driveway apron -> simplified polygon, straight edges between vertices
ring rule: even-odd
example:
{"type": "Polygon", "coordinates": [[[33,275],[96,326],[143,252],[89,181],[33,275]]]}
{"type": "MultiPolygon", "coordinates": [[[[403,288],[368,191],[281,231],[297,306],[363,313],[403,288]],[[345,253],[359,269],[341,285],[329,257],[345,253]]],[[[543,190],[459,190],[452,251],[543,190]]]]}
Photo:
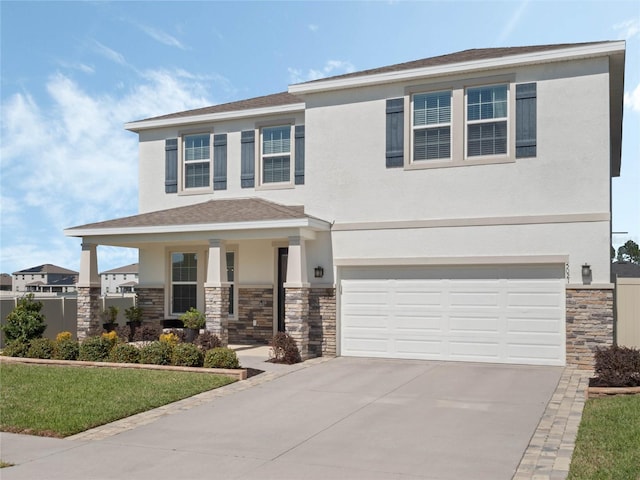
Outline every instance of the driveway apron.
{"type": "MultiPolygon", "coordinates": [[[[51,440],[41,454],[24,455],[24,463],[2,470],[2,480],[46,478],[51,479],[179,479],[206,478],[235,479],[475,479],[508,480],[512,478],[563,371],[561,367],[547,367],[349,358],[340,357],[289,373],[273,380],[213,400],[101,440],[51,440]]],[[[9,453],[15,450],[16,434],[2,437],[9,453]]]]}

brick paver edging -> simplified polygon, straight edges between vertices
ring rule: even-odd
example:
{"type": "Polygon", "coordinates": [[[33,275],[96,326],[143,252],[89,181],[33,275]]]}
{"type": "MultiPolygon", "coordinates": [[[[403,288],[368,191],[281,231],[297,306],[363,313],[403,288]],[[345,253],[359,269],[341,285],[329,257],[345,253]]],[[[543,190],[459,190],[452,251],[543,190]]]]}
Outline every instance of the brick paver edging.
{"type": "Polygon", "coordinates": [[[574,367],[566,367],[551,399],[524,454],[513,480],[565,480],[568,474],[578,429],[580,423],[585,402],[589,379],[594,373],[590,371],[579,370],[574,367]]]}
{"type": "Polygon", "coordinates": [[[22,363],[46,365],[75,366],[73,367],[102,367],[119,368],[178,371],[215,374],[227,376],[239,380],[245,380],[247,377],[247,369],[223,369],[215,368],[193,367],[171,366],[147,364],[120,363],[106,362],[95,362],[71,360],[58,360],[0,356],[0,362],[9,363],[22,363]]]}

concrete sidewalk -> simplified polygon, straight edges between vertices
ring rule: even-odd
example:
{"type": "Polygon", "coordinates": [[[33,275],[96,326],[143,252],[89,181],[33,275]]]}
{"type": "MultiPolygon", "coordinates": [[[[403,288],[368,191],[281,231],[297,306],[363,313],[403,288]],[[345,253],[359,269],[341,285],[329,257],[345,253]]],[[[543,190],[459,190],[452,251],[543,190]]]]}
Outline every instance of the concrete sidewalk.
{"type": "MultiPolygon", "coordinates": [[[[563,373],[563,368],[343,358],[314,360],[293,366],[264,364],[266,350],[237,350],[243,366],[266,371],[249,379],[166,406],[165,410],[134,419],[115,428],[113,424],[64,440],[5,434],[1,434],[2,459],[19,465],[1,471],[3,480],[43,478],[54,479],[127,479],[256,478],[331,478],[512,479],[526,451],[563,373]]],[[[535,471],[535,465],[518,471],[520,479],[535,471]]]]}

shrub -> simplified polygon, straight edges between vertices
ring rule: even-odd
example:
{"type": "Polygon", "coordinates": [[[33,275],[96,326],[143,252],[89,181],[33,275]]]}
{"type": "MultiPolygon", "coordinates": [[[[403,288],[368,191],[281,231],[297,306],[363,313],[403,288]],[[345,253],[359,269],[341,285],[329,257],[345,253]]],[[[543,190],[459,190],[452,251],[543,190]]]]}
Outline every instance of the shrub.
{"type": "Polygon", "coordinates": [[[175,334],[171,332],[168,333],[159,335],[159,341],[161,342],[168,343],[173,346],[177,345],[180,341],[179,337],[175,334]]]}
{"type": "Polygon", "coordinates": [[[108,324],[117,325],[117,319],[119,311],[118,307],[111,305],[101,313],[100,316],[104,324],[108,324]]]}
{"type": "Polygon", "coordinates": [[[185,329],[175,328],[173,329],[172,329],[168,332],[178,337],[180,343],[185,341],[185,329]]]}
{"type": "Polygon", "coordinates": [[[217,347],[206,352],[204,360],[204,367],[209,368],[216,368],[237,369],[241,367],[235,351],[225,347],[217,347]]]}
{"type": "Polygon", "coordinates": [[[29,349],[29,342],[21,340],[14,340],[6,345],[3,351],[3,356],[16,357],[26,357],[29,349]]]}
{"type": "Polygon", "coordinates": [[[122,325],[122,326],[119,325],[113,330],[120,339],[125,342],[128,342],[133,340],[132,330],[130,326],[126,325],[122,325]]]}
{"type": "Polygon", "coordinates": [[[270,355],[270,361],[274,363],[279,363],[292,364],[301,362],[301,357],[295,341],[288,333],[282,332],[278,332],[273,338],[270,345],[271,346],[270,355]]]}
{"type": "Polygon", "coordinates": [[[140,327],[136,329],[133,338],[134,341],[154,341],[158,340],[160,335],[162,332],[162,327],[157,323],[143,323],[140,327]]]}
{"type": "Polygon", "coordinates": [[[190,343],[179,343],[173,348],[172,359],[172,364],[177,366],[198,367],[203,367],[204,356],[203,352],[196,346],[190,343]]]}
{"type": "Polygon", "coordinates": [[[109,361],[119,363],[138,363],[140,358],[140,350],[134,345],[126,343],[119,343],[112,348],[109,355],[109,361]]]}
{"type": "Polygon", "coordinates": [[[79,355],[79,342],[70,338],[68,339],[63,339],[55,341],[54,352],[54,356],[53,358],[61,360],[77,360],[79,355]]]}
{"type": "Polygon", "coordinates": [[[88,337],[79,345],[79,351],[78,360],[85,361],[103,362],[108,360],[109,355],[112,345],[111,341],[107,338],[103,336],[97,336],[95,337],[88,337]]]}
{"type": "Polygon", "coordinates": [[[117,332],[114,330],[108,333],[106,332],[102,334],[102,338],[103,338],[110,342],[111,346],[111,348],[117,344],[119,339],[117,332]]]}
{"type": "Polygon", "coordinates": [[[47,338],[39,338],[31,340],[29,345],[29,349],[27,353],[27,357],[31,358],[46,359],[50,359],[53,357],[54,349],[54,342],[47,338]]]}
{"type": "Polygon", "coordinates": [[[197,309],[190,307],[188,311],[181,315],[179,318],[183,323],[185,328],[196,329],[201,329],[205,327],[206,322],[205,315],[197,309]]]}
{"type": "Polygon", "coordinates": [[[126,319],[130,322],[140,322],[142,319],[143,313],[143,309],[140,307],[134,305],[126,309],[125,308],[124,314],[126,319]]]}
{"type": "Polygon", "coordinates": [[[69,340],[73,338],[73,336],[71,332],[67,331],[65,331],[58,333],[56,336],[56,342],[59,342],[65,340],[69,340]]]}
{"type": "Polygon", "coordinates": [[[218,336],[210,332],[205,330],[204,332],[199,334],[195,339],[194,344],[200,348],[204,352],[205,352],[214,348],[221,347],[222,343],[218,336]]]}
{"type": "Polygon", "coordinates": [[[171,364],[173,346],[171,344],[164,342],[154,341],[140,349],[140,363],[146,364],[167,365],[171,364]]]}
{"type": "Polygon", "coordinates": [[[595,372],[597,384],[615,387],[629,387],[640,386],[640,350],[632,348],[620,347],[615,345],[607,348],[597,348],[595,354],[595,372]]]}
{"type": "Polygon", "coordinates": [[[6,316],[6,324],[0,327],[4,333],[7,344],[17,339],[27,343],[30,339],[41,338],[46,328],[45,317],[41,312],[43,306],[42,302],[33,301],[33,294],[29,294],[18,300],[17,306],[6,316]]]}

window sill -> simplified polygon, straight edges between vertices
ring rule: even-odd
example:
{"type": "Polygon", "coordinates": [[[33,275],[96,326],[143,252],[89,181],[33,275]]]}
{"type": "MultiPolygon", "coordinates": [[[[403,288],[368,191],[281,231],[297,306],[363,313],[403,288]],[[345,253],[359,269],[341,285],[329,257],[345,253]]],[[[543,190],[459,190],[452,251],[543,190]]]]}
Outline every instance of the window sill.
{"type": "Polygon", "coordinates": [[[295,187],[294,183],[288,182],[283,182],[281,183],[273,183],[261,184],[259,185],[254,189],[259,190],[277,190],[294,189],[295,187]]]}
{"type": "Polygon", "coordinates": [[[462,167],[471,166],[496,164],[515,163],[515,158],[509,157],[485,157],[485,158],[458,160],[455,161],[451,160],[442,160],[432,161],[428,160],[413,162],[405,165],[404,170],[416,170],[440,168],[462,167]]]}
{"type": "Polygon", "coordinates": [[[180,190],[178,193],[179,196],[200,195],[205,194],[213,194],[214,190],[209,187],[205,187],[207,188],[192,188],[180,190]]]}

